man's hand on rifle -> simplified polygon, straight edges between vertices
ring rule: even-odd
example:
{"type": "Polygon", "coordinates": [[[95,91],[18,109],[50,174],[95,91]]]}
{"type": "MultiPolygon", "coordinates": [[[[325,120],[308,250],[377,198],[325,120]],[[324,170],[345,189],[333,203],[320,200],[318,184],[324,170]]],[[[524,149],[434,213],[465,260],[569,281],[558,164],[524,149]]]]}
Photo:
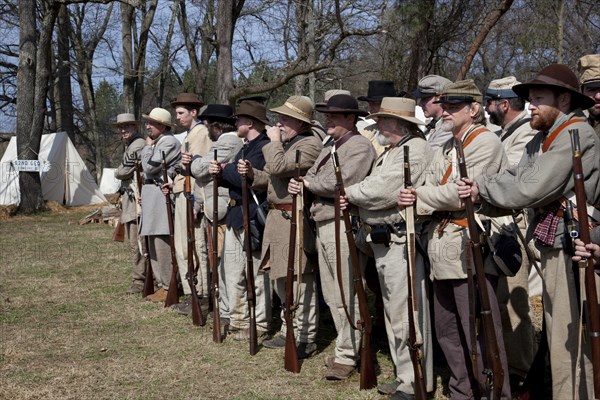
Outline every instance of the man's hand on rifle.
{"type": "Polygon", "coordinates": [[[238,162],[237,167],[237,171],[240,175],[244,175],[251,181],[253,180],[254,176],[253,169],[250,161],[248,160],[240,159],[238,162]]]}
{"type": "Polygon", "coordinates": [[[350,205],[350,203],[348,200],[347,196],[340,196],[340,208],[342,211],[347,209],[350,205]]]}
{"type": "Polygon", "coordinates": [[[598,265],[600,262],[600,246],[595,243],[590,243],[585,246],[581,239],[577,238],[574,242],[575,248],[575,254],[572,258],[573,261],[578,262],[584,259],[592,257],[595,265],[598,265]]]}
{"type": "Polygon", "coordinates": [[[211,163],[208,168],[209,173],[213,175],[218,175],[221,173],[222,169],[222,165],[216,160],[212,160],[211,163]]]}
{"type": "Polygon", "coordinates": [[[470,197],[474,203],[480,203],[481,199],[479,195],[479,191],[477,183],[471,179],[464,178],[456,182],[460,200],[470,197]]]}
{"type": "Polygon", "coordinates": [[[296,195],[300,193],[301,189],[301,181],[304,185],[304,187],[307,187],[307,182],[301,178],[300,177],[300,181],[296,180],[297,179],[292,178],[289,183],[288,186],[288,193],[292,195],[296,195]]]}
{"type": "Polygon", "coordinates": [[[404,188],[402,188],[399,193],[397,201],[398,206],[402,209],[414,205],[416,202],[416,189],[412,188],[408,189],[404,188]]]}
{"type": "Polygon", "coordinates": [[[171,193],[173,188],[173,184],[171,183],[165,183],[161,186],[161,190],[164,195],[167,196],[171,193]]]}
{"type": "Polygon", "coordinates": [[[184,151],[185,150],[182,150],[181,157],[181,164],[185,166],[186,166],[191,163],[192,159],[192,154],[184,151]]]}

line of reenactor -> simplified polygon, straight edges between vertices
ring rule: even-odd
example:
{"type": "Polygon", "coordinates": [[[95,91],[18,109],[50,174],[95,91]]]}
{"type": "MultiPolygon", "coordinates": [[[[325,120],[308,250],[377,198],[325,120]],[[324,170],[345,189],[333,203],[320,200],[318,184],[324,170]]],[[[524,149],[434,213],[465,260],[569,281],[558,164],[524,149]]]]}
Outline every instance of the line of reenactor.
{"type": "Polygon", "coordinates": [[[424,399],[434,390],[433,349],[438,345],[450,370],[450,398],[511,398],[513,394],[543,397],[532,381],[545,347],[550,354],[553,398],[600,398],[600,315],[594,315],[595,289],[594,261],[600,260],[600,247],[593,244],[600,217],[600,138],[600,55],[586,55],[579,60],[580,79],[565,65],[551,64],[525,84],[510,76],[492,81],[483,95],[472,80],[452,82],[436,74],[422,78],[413,94],[429,123],[417,118],[416,101],[398,93],[390,81],[369,81],[368,94],[357,99],[368,103],[369,113],[362,111],[357,100],[344,90],[326,94],[324,103],[315,104],[306,96],[292,96],[270,111],[278,123],[268,117],[263,98],[246,99],[237,106],[203,103],[195,94],[181,93],[172,103],[179,125],[187,130],[182,143],[174,136],[171,112],[158,107],[143,116],[148,136],[144,139],[132,114],[119,114],[113,126],[119,130],[126,149],[115,177],[122,180],[122,221],[134,263],[130,294],[142,293],[147,300],[164,303],[202,327],[212,309],[214,341],[219,343],[225,338],[249,342],[251,355],[262,347],[285,350],[285,369],[300,373],[299,361],[316,353],[320,294],[330,310],[337,334],[334,353],[325,358],[327,380],[345,380],[360,368],[360,389],[377,386],[370,339],[375,327],[384,325],[396,378],[376,388],[393,399],[424,399]],[[543,345],[537,346],[530,314],[529,283],[532,265],[541,279],[544,316],[543,345]],[[274,294],[282,302],[281,330],[272,336],[271,301],[274,294]],[[373,326],[366,302],[364,280],[375,294],[377,318],[373,326]],[[485,110],[499,130],[493,132],[486,124],[485,110]],[[324,115],[323,126],[313,119],[314,110],[324,115]],[[573,164],[580,165],[582,172],[573,173],[573,164]]]}

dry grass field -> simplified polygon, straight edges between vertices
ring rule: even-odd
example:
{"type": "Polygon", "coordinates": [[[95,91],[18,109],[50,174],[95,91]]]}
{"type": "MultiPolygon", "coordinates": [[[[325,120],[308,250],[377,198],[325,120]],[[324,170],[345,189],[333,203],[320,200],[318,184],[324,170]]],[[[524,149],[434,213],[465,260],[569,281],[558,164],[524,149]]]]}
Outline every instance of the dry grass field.
{"type": "MultiPolygon", "coordinates": [[[[193,327],[190,320],[158,305],[124,294],[129,284],[130,262],[124,244],[111,241],[112,229],[104,224],[79,225],[74,223],[89,211],[88,209],[56,209],[52,212],[28,217],[0,218],[0,351],[0,399],[305,399],[384,399],[375,390],[359,391],[358,375],[345,382],[327,382],[322,377],[325,371],[323,357],[333,352],[332,322],[326,311],[322,312],[318,355],[304,361],[300,375],[288,373],[283,369],[283,352],[261,348],[256,356],[249,356],[247,343],[225,340],[220,346],[212,342],[211,319],[204,328],[193,327]]],[[[393,380],[393,371],[385,340],[373,343],[377,353],[379,383],[393,380]]],[[[444,399],[442,378],[438,376],[438,390],[434,399],[444,399]]],[[[444,366],[436,368],[437,375],[444,375],[444,366]]]]}

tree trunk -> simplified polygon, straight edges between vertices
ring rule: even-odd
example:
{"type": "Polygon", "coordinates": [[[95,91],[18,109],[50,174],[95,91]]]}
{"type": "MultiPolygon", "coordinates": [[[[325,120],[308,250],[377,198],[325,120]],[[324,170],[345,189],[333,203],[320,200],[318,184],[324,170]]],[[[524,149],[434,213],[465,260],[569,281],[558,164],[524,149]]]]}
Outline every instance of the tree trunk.
{"type": "MultiPolygon", "coordinates": [[[[17,95],[17,152],[20,159],[29,160],[38,158],[46,111],[46,101],[49,77],[49,63],[52,37],[52,33],[58,12],[58,5],[52,2],[42,4],[45,8],[41,12],[43,16],[40,26],[39,38],[36,31],[36,0],[21,0],[19,4],[20,49],[19,56],[19,68],[17,74],[17,84],[19,88],[17,95]]],[[[19,176],[20,191],[21,199],[18,209],[18,213],[31,213],[41,210],[44,206],[39,172],[22,172],[19,176]]]]}
{"type": "Polygon", "coordinates": [[[120,2],[121,20],[122,57],[123,73],[123,101],[124,111],[128,113],[134,113],[138,119],[140,116],[136,111],[134,98],[136,78],[136,75],[133,64],[133,49],[134,45],[133,40],[132,29],[134,14],[134,7],[125,2],[120,2]]]}
{"type": "Polygon", "coordinates": [[[218,2],[216,20],[217,18],[216,36],[217,50],[216,48],[217,58],[217,78],[216,82],[217,88],[216,93],[217,103],[226,104],[230,103],[229,95],[233,88],[232,44],[233,33],[235,22],[233,18],[234,0],[223,0],[218,2]]]}
{"type": "Polygon", "coordinates": [[[55,85],[58,102],[55,103],[56,107],[56,119],[58,123],[58,131],[65,131],[71,140],[75,142],[75,129],[73,117],[73,101],[71,81],[71,67],[69,51],[70,24],[67,5],[61,4],[58,19],[57,52],[58,56],[57,63],[57,84],[55,85]]]}
{"type": "Polygon", "coordinates": [[[170,65],[170,48],[173,35],[174,31],[175,23],[177,17],[178,11],[178,2],[174,1],[172,5],[172,12],[171,16],[168,30],[164,45],[161,50],[161,61],[159,69],[160,70],[159,77],[158,100],[158,106],[163,107],[162,103],[164,99],[164,90],[167,79],[169,74],[170,65]]]}
{"type": "Polygon", "coordinates": [[[479,48],[482,44],[490,31],[498,21],[510,8],[514,0],[502,0],[495,10],[491,12],[476,36],[460,68],[455,80],[463,80],[470,68],[472,62],[479,48]]]}

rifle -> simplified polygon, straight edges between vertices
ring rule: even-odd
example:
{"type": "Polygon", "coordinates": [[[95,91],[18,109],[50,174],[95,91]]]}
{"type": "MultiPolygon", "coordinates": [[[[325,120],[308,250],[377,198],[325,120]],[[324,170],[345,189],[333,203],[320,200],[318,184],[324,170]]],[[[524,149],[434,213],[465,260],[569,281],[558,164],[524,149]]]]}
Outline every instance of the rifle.
{"type": "MultiPolygon", "coordinates": [[[[208,230],[209,234],[212,229],[212,235],[208,235],[211,246],[211,260],[212,270],[211,279],[213,302],[213,341],[217,343],[222,343],[221,327],[220,310],[219,306],[220,300],[218,267],[218,182],[217,175],[213,175],[213,215],[212,224],[208,230]]],[[[217,149],[214,149],[214,160],[217,161],[217,149]]]]}
{"type": "Polygon", "coordinates": [[[342,214],[344,222],[346,238],[348,244],[350,259],[354,275],[354,286],[358,301],[359,308],[360,320],[353,324],[346,304],[343,286],[341,282],[341,261],[339,237],[340,210],[340,206],[339,202],[340,196],[345,196],[345,192],[341,170],[337,152],[332,149],[332,157],[336,178],[335,208],[336,244],[336,251],[338,282],[345,312],[353,329],[360,330],[362,335],[360,354],[360,378],[359,385],[361,390],[366,389],[371,389],[377,385],[377,381],[375,373],[373,355],[371,349],[372,322],[368,309],[368,305],[365,291],[356,247],[353,233],[349,210],[347,207],[342,214]]]}
{"type": "MultiPolygon", "coordinates": [[[[195,242],[194,219],[193,200],[191,186],[191,179],[190,162],[185,167],[185,186],[186,208],[187,241],[188,271],[187,277],[191,293],[192,317],[193,325],[198,326],[204,326],[206,322],[202,314],[200,307],[196,288],[197,274],[194,263],[195,242]]],[[[189,152],[189,143],[185,142],[185,151],[189,152]]]]}
{"type": "MultiPolygon", "coordinates": [[[[143,292],[143,298],[154,293],[154,280],[149,253],[148,255],[149,243],[148,236],[144,234],[144,245],[143,254],[145,261],[145,278],[143,292]]],[[[138,189],[139,198],[141,198],[141,195],[143,183],[141,177],[141,165],[139,161],[136,161],[135,167],[135,171],[138,189]]],[[[140,222],[138,218],[138,224],[140,222]]]]}
{"type": "MultiPolygon", "coordinates": [[[[414,315],[419,313],[418,300],[413,296],[416,292],[415,272],[416,264],[415,225],[414,222],[414,206],[406,208],[407,245],[406,249],[407,253],[407,277],[408,289],[407,294],[408,316],[409,340],[408,346],[413,367],[414,375],[414,384],[415,398],[418,400],[427,400],[427,393],[425,377],[423,372],[422,363],[423,356],[420,347],[423,341],[417,339],[417,327],[414,315]]],[[[408,189],[412,188],[409,154],[409,147],[404,145],[404,187],[408,189]]]]}
{"type": "MultiPolygon", "coordinates": [[[[477,282],[478,294],[478,298],[481,309],[481,318],[485,343],[488,368],[484,368],[482,372],[486,378],[486,384],[490,393],[489,399],[500,399],[504,380],[504,371],[501,363],[499,350],[492,313],[491,306],[484,269],[484,265],[482,249],[482,241],[476,239],[480,237],[478,227],[475,217],[473,201],[469,197],[464,199],[466,216],[470,239],[466,244],[470,248],[475,269],[475,275],[477,282]]],[[[455,144],[458,157],[458,165],[461,179],[468,178],[462,140],[455,140],[455,144]]],[[[471,343],[471,347],[476,347],[477,343],[471,343]]],[[[479,381],[476,374],[475,376],[476,381],[479,381]]],[[[474,304],[475,299],[471,300],[474,304]]]]}
{"type": "MultiPolygon", "coordinates": [[[[169,230],[169,241],[172,264],[172,271],[167,296],[165,302],[165,307],[168,307],[174,304],[177,304],[179,300],[178,291],[178,267],[175,250],[174,241],[174,233],[173,214],[171,201],[169,193],[165,197],[169,230]]],[[[162,153],[162,167],[163,183],[167,183],[168,181],[166,160],[164,150],[162,153]]]]}
{"type": "MultiPolygon", "coordinates": [[[[600,311],[596,289],[594,266],[593,258],[579,260],[579,265],[580,269],[585,269],[584,281],[585,285],[587,312],[587,317],[590,327],[590,342],[592,353],[594,396],[597,400],[600,396],[600,311]]],[[[579,225],[579,235],[584,244],[591,244],[587,204],[584,183],[584,178],[578,129],[569,130],[571,138],[571,144],[573,152],[573,173],[574,187],[579,225]]]]}
{"type": "MultiPolygon", "coordinates": [[[[290,232],[288,262],[286,281],[285,288],[286,293],[284,318],[286,325],[285,357],[284,366],[286,370],[295,373],[301,372],[298,360],[297,348],[294,333],[293,321],[294,307],[293,284],[295,268],[294,269],[296,246],[297,220],[298,215],[297,208],[297,193],[292,196],[292,208],[290,232]]],[[[301,152],[296,149],[295,158],[296,179],[299,181],[300,169],[299,165],[300,163],[301,152]]]]}
{"type": "MultiPolygon", "coordinates": [[[[256,320],[256,297],[252,249],[250,225],[250,217],[248,191],[248,184],[246,175],[242,175],[242,198],[243,224],[245,244],[245,248],[247,267],[246,279],[247,283],[247,299],[248,303],[250,324],[249,329],[250,355],[255,355],[258,350],[258,346],[256,320]]],[[[244,160],[244,150],[242,149],[241,159],[244,160]]]]}

